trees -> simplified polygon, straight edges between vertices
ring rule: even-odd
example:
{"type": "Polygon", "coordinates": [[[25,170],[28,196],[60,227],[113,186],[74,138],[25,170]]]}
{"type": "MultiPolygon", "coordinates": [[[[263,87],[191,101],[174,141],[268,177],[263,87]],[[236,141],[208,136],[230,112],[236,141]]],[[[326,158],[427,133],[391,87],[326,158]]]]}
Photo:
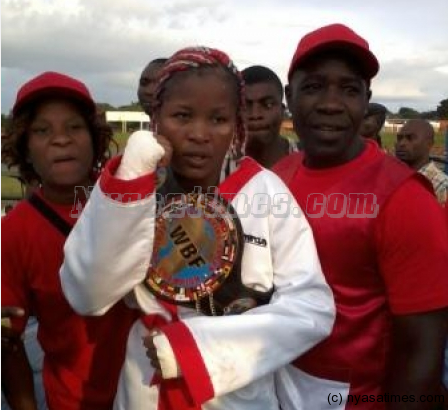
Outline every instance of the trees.
{"type": "Polygon", "coordinates": [[[9,121],[9,116],[7,114],[3,114],[2,112],[1,117],[1,125],[2,135],[4,130],[7,126],[9,121]]]}
{"type": "Polygon", "coordinates": [[[140,102],[133,102],[133,100],[130,104],[124,105],[119,107],[118,109],[124,111],[142,111],[142,109],[139,103],[140,102]]]}
{"type": "Polygon", "coordinates": [[[406,107],[401,107],[396,114],[391,113],[390,118],[408,119],[421,118],[429,120],[448,120],[448,98],[440,101],[438,105],[436,110],[420,112],[412,108],[406,107]]]}
{"type": "Polygon", "coordinates": [[[420,118],[420,113],[417,111],[411,108],[407,107],[401,107],[398,112],[398,114],[399,118],[408,119],[420,118]]]}
{"type": "Polygon", "coordinates": [[[105,112],[106,111],[116,111],[117,109],[113,106],[108,103],[97,103],[97,108],[101,111],[105,112]]]}
{"type": "Polygon", "coordinates": [[[441,101],[437,107],[437,110],[436,110],[438,118],[448,120],[448,99],[445,99],[441,101]]]}

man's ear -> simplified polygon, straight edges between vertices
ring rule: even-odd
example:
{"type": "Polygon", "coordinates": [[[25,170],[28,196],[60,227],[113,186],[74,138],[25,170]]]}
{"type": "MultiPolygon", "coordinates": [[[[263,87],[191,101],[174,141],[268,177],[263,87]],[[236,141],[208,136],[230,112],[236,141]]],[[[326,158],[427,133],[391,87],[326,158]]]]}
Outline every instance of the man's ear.
{"type": "Polygon", "coordinates": [[[372,94],[372,92],[370,88],[367,90],[367,101],[369,102],[371,98],[372,94]]]}

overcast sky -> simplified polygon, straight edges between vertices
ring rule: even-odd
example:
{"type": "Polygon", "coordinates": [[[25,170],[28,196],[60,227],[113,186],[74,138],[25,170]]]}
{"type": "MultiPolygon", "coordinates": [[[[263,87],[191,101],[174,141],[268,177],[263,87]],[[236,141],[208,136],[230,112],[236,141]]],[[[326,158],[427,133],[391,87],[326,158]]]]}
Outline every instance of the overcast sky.
{"type": "Polygon", "coordinates": [[[350,26],[368,40],[381,65],[380,73],[373,82],[373,101],[384,103],[392,112],[405,105],[421,111],[434,109],[442,99],[448,98],[448,0],[411,1],[405,0],[194,0],[1,0],[1,111],[6,114],[12,106],[18,87],[33,76],[48,70],[61,71],[85,81],[97,102],[107,102],[115,106],[124,105],[136,100],[136,88],[141,71],[149,60],[160,57],[167,57],[181,47],[193,45],[205,45],[220,48],[228,53],[240,69],[257,63],[272,68],[284,82],[289,63],[298,41],[307,32],[323,25],[339,22],[350,26]]]}

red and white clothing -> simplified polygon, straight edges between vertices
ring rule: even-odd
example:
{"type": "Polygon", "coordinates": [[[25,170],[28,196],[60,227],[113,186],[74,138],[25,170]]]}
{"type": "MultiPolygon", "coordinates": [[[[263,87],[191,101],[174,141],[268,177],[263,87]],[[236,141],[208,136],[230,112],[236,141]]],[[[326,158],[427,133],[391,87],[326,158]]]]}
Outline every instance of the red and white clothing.
{"type": "Polygon", "coordinates": [[[166,305],[154,297],[142,284],[150,262],[154,236],[154,218],[150,216],[155,214],[154,175],[148,174],[129,181],[119,180],[114,175],[121,159],[114,159],[106,168],[99,182],[93,191],[88,204],[67,242],[65,260],[61,273],[64,292],[74,308],[82,314],[102,315],[123,297],[130,303],[137,303],[146,315],[144,321],[161,329],[168,343],[157,345],[159,358],[173,353],[183,377],[161,382],[153,378],[154,374],[141,338],[150,332],[141,320],[135,324],[130,333],[125,364],[122,371],[115,404],[116,409],[131,410],[184,409],[175,405],[176,383],[185,385],[192,401],[191,408],[210,410],[279,410],[274,384],[274,371],[311,348],[330,333],[334,318],[334,303],[331,292],[323,277],[310,228],[302,212],[291,213],[292,208],[298,208],[286,187],[276,175],[262,168],[253,160],[245,158],[237,171],[224,181],[219,188],[222,194],[238,192],[231,202],[240,217],[244,233],[266,241],[266,247],[249,242],[245,243],[242,265],[242,280],[245,285],[261,291],[275,290],[269,304],[257,307],[240,315],[213,317],[198,314],[194,309],[166,305]],[[280,193],[292,200],[291,207],[275,208],[279,213],[275,216],[271,205],[263,216],[255,215],[256,194],[264,194],[272,201],[280,201],[280,193]],[[135,193],[120,201],[111,199],[110,193],[130,193],[135,193]],[[135,199],[137,192],[142,199],[135,199]]]}
{"type": "MultiPolygon", "coordinates": [[[[48,407],[51,410],[109,410],[112,406],[120,370],[124,359],[127,336],[130,328],[135,319],[135,313],[122,303],[118,304],[103,317],[84,318],[75,313],[66,300],[61,290],[59,272],[63,259],[63,248],[66,237],[25,200],[20,203],[2,219],[1,302],[3,306],[16,306],[24,308],[26,313],[23,318],[12,318],[12,325],[18,332],[23,333],[29,315],[35,315],[39,323],[38,338],[44,352],[43,377],[48,407]]],[[[49,206],[71,225],[76,221],[70,217],[72,205],[56,205],[46,201],[49,206]]]]}
{"type": "Polygon", "coordinates": [[[289,410],[300,408],[331,409],[384,409],[386,405],[380,397],[384,392],[384,382],[390,349],[391,315],[417,314],[448,306],[448,242],[441,226],[444,222],[440,207],[421,177],[395,159],[384,154],[375,143],[366,140],[366,147],[362,154],[347,164],[327,169],[310,169],[302,164],[302,157],[295,154],[279,163],[275,171],[286,180],[297,201],[306,212],[314,234],[324,273],[334,293],[337,310],[336,321],[331,336],[279,373],[282,380],[278,388],[282,409],[289,410]],[[344,198],[365,193],[374,200],[377,212],[361,214],[363,206],[355,211],[350,200],[344,204],[344,198]],[[356,404],[347,400],[347,394],[379,398],[356,404]],[[345,207],[342,217],[335,217],[345,207]],[[337,402],[328,400],[337,396],[337,402]]]}

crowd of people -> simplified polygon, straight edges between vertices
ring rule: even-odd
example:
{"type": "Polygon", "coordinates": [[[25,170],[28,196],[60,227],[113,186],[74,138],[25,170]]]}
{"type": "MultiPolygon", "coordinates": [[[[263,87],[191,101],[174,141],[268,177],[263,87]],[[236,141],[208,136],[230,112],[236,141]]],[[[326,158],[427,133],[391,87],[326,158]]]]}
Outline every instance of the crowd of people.
{"type": "Polygon", "coordinates": [[[146,408],[156,410],[317,410],[333,408],[375,410],[435,410],[447,407],[448,273],[448,178],[430,158],[435,133],[428,120],[408,120],[396,135],[395,157],[382,150],[381,131],[386,119],[387,107],[371,102],[371,85],[381,66],[366,40],[344,24],[333,24],[313,30],[300,39],[291,60],[285,88],[273,70],[258,64],[239,71],[225,52],[207,47],[187,47],[169,57],[151,60],[141,73],[137,93],[142,110],[151,117],[150,129],[132,133],[122,155],[111,156],[112,131],[84,83],[63,73],[45,72],[20,86],[2,143],[2,162],[18,168],[21,178],[34,189],[2,219],[2,396],[11,410],[129,410],[146,408]],[[160,249],[158,196],[190,195],[211,191],[230,207],[241,242],[237,261],[212,291],[198,250],[210,240],[209,226],[199,248],[178,248],[189,238],[175,230],[170,233],[171,247],[160,249]],[[174,276],[204,275],[194,298],[185,303],[186,288],[172,286],[160,292],[161,280],[154,284],[154,266],[162,253],[167,266],[173,266],[174,276]],[[293,142],[280,135],[285,109],[284,96],[300,143],[293,142]],[[199,256],[186,268],[180,268],[178,254],[199,256]],[[73,215],[74,198],[84,206],[81,215],[73,215]],[[261,214],[259,197],[269,201],[261,214]],[[34,328],[41,350],[35,351],[34,328]]]}

